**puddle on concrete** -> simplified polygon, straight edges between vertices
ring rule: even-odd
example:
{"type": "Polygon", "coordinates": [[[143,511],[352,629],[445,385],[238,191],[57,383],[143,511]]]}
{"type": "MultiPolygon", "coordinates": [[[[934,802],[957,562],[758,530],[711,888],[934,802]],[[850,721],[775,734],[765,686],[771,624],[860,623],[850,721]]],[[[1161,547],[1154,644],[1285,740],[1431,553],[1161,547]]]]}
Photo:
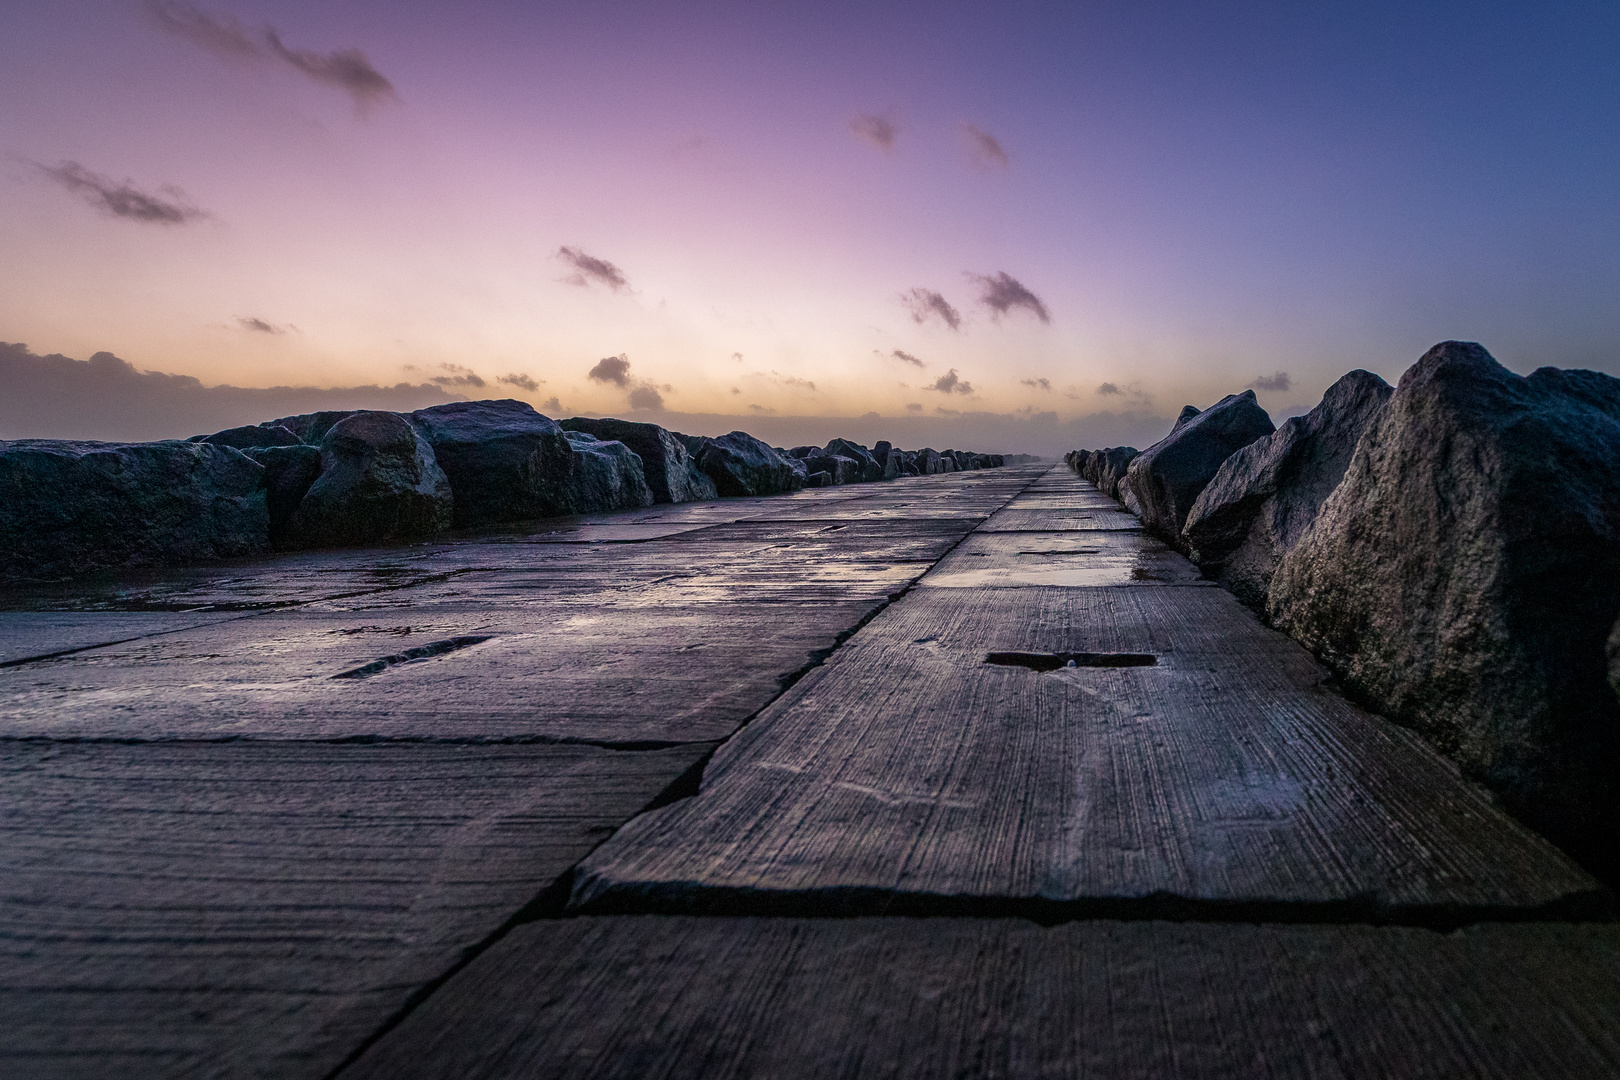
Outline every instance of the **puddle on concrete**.
{"type": "Polygon", "coordinates": [[[1099,653],[1077,652],[1053,653],[1018,652],[988,652],[984,661],[992,665],[1021,667],[1040,672],[1055,671],[1066,668],[1114,668],[1156,666],[1158,659],[1156,655],[1141,653],[1099,653]]]}

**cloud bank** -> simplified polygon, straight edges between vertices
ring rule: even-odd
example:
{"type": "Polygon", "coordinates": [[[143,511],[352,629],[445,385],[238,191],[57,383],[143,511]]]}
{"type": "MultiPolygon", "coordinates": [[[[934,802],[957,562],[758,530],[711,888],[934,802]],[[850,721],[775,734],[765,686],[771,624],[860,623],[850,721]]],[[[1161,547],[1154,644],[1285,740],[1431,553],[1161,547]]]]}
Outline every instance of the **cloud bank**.
{"type": "Polygon", "coordinates": [[[63,161],[54,166],[35,163],[42,174],[55,183],[110,216],[146,223],[168,226],[181,225],[208,218],[210,214],[190,204],[181,189],[166,185],[159,189],[165,194],[160,196],[137,188],[132,180],[117,182],[108,177],[91,171],[74,161],[63,161]]]}
{"type": "Polygon", "coordinates": [[[47,438],[134,441],[187,437],[288,415],[331,409],[371,409],[407,411],[462,398],[433,384],[328,388],[300,387],[241,388],[227,385],[206,386],[194,377],[140,370],[109,352],[99,352],[84,362],[57,354],[35,355],[22,344],[0,343],[0,439],[47,438]]]}

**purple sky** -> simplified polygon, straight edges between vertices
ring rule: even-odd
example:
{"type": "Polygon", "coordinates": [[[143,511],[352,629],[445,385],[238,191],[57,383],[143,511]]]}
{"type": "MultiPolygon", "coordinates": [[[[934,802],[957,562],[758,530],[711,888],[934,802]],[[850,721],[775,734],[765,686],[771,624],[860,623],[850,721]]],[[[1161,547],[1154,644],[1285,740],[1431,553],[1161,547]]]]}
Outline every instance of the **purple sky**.
{"type": "MultiPolygon", "coordinates": [[[[1517,371],[1547,364],[1620,370],[1620,8],[1612,4],[1427,4],[753,5],[247,2],[218,4],[12,0],[0,24],[0,339],[83,360],[108,349],[138,367],[241,387],[427,384],[471,396],[521,396],[548,413],[695,414],[781,425],[798,416],[905,418],[906,429],[965,444],[975,415],[1012,451],[1024,421],[1031,444],[1158,438],[1161,419],[1255,383],[1275,416],[1310,404],[1344,370],[1363,366],[1392,379],[1438,339],[1477,339],[1517,371]],[[617,378],[590,377],[611,356],[617,378]]],[[[21,429],[0,410],[0,438],[55,433],[21,429]]]]}

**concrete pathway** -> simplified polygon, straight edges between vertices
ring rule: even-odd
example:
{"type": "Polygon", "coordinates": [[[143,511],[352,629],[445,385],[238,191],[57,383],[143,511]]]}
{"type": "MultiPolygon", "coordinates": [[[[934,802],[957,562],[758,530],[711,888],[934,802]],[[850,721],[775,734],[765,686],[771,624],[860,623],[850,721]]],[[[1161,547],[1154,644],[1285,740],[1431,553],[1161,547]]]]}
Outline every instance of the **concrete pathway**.
{"type": "Polygon", "coordinates": [[[1620,1075],[1620,944],[1605,891],[1410,734],[1338,698],[1316,665],[1065,469],[1038,466],[650,510],[415,548],[327,554],[13,596],[0,620],[0,1027],[0,1074],[406,1077],[1620,1075]]]}

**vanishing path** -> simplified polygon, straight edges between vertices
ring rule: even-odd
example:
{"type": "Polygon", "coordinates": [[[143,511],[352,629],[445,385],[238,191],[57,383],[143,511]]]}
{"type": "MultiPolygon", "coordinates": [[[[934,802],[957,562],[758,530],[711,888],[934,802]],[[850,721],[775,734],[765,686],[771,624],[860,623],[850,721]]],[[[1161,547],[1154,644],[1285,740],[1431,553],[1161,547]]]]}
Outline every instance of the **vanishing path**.
{"type": "Polygon", "coordinates": [[[2,1053],[34,1075],[268,1075],[349,1077],[1106,1076],[1620,1075],[1620,939],[1599,886],[1408,733],[1342,701],[1307,654],[1257,620],[1062,467],[1001,470],[591,519],[559,532],[295,559],[76,594],[71,611],[0,614],[0,661],[63,653],[1,669],[0,1030],[22,1033],[2,1053]],[[223,612],[245,600],[297,607],[223,612]]]}

